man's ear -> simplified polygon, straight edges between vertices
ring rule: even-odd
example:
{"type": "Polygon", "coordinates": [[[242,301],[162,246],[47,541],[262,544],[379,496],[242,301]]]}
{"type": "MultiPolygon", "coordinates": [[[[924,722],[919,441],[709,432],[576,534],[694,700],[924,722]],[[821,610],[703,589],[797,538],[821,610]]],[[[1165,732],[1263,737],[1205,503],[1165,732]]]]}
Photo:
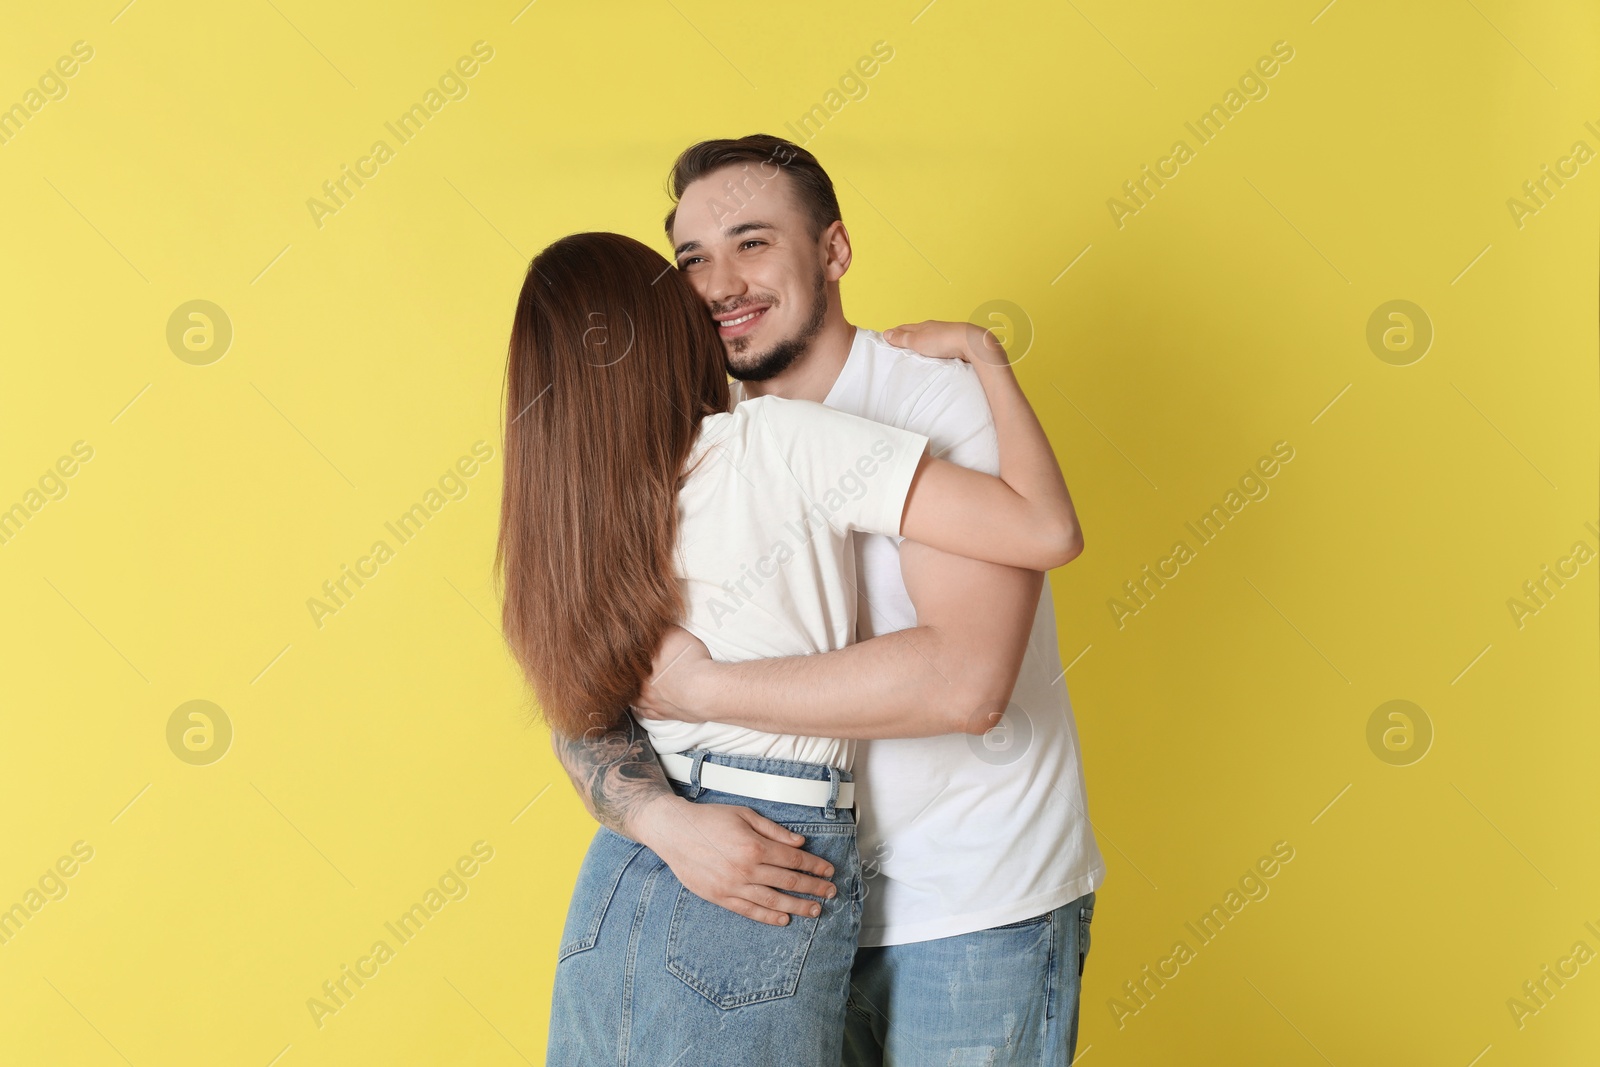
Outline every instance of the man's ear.
{"type": "Polygon", "coordinates": [[[824,232],[821,238],[824,274],[827,281],[836,282],[841,279],[848,270],[852,260],[852,252],[849,235],[842,221],[835,219],[824,232]]]}

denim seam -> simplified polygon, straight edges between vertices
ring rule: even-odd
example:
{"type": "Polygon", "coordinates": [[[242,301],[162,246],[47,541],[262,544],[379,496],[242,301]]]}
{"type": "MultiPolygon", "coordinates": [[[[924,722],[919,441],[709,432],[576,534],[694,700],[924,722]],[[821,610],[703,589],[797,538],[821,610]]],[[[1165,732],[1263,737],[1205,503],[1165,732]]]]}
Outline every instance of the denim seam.
{"type": "Polygon", "coordinates": [[[1080,980],[1084,972],[1087,952],[1091,939],[1091,926],[1093,914],[1093,901],[1080,908],[1079,927],[1079,974],[1080,980]]]}
{"type": "Polygon", "coordinates": [[[582,936],[562,945],[559,950],[557,960],[558,964],[567,957],[593,948],[597,941],[604,917],[628,868],[643,848],[642,844],[635,843],[627,857],[619,866],[601,900],[597,903],[587,931],[582,936]]]}
{"type": "Polygon", "coordinates": [[[624,981],[618,1049],[619,1053],[619,1067],[628,1067],[629,1054],[631,1050],[631,1033],[633,993],[638,944],[656,878],[665,865],[661,865],[652,870],[645,880],[630,931],[624,967],[624,981]]]}
{"type": "Polygon", "coordinates": [[[1057,923],[1055,917],[1057,913],[1052,911],[1049,920],[1052,926],[1047,965],[1046,1000],[1046,1020],[1052,1019],[1055,1014],[1056,991],[1058,986],[1057,941],[1065,932],[1065,923],[1057,923]]]}

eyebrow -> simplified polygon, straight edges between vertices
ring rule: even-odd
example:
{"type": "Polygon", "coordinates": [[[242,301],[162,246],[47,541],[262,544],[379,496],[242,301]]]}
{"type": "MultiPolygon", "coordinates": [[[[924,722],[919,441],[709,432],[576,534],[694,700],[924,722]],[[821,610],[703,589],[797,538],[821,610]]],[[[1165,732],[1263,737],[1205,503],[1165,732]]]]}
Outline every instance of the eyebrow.
{"type": "MultiPolygon", "coordinates": [[[[723,231],[723,236],[727,238],[734,238],[756,230],[771,230],[777,228],[767,221],[751,220],[736,224],[723,231]]],[[[674,253],[675,258],[682,256],[686,252],[699,250],[702,246],[700,242],[691,240],[683,243],[675,248],[674,253]]]]}

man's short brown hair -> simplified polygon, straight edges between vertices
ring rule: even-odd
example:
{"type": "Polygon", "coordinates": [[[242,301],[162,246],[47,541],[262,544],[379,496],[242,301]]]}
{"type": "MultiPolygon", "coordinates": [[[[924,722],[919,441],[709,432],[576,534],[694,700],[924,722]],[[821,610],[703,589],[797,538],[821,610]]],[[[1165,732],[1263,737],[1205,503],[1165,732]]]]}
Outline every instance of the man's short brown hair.
{"type": "Polygon", "coordinates": [[[738,138],[701,141],[684,150],[674,163],[669,180],[670,194],[674,205],[665,218],[665,229],[670,241],[678,203],[689,184],[715,171],[730,166],[760,166],[756,180],[770,180],[780,171],[788,176],[796,196],[811,224],[813,238],[818,237],[833,222],[841,219],[839,204],[831,179],[813,155],[788,140],[768,134],[754,134],[738,138]]]}

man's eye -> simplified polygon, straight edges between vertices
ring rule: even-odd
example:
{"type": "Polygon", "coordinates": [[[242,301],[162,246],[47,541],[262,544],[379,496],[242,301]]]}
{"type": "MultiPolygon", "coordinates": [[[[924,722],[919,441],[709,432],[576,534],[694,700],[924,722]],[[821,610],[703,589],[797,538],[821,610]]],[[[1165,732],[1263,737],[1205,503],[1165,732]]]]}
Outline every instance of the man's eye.
{"type": "Polygon", "coordinates": [[[764,244],[767,242],[757,239],[749,239],[741,244],[741,250],[752,245],[764,244]]]}
{"type": "Polygon", "coordinates": [[[691,265],[701,261],[700,257],[690,257],[680,261],[678,265],[680,270],[688,268],[691,265]]]}

